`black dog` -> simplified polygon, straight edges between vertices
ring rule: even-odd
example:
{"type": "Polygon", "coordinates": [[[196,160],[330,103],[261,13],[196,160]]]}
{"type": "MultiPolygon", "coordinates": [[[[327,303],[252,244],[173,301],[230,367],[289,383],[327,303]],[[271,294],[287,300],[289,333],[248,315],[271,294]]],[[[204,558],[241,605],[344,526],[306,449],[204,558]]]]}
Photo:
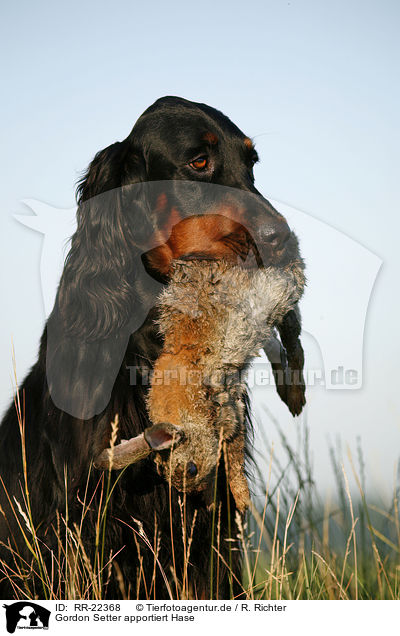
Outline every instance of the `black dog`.
{"type": "MultiPolygon", "coordinates": [[[[64,269],[55,304],[42,338],[39,357],[19,391],[25,439],[30,506],[44,554],[55,548],[53,529],[58,510],[71,524],[81,519],[83,492],[98,485],[99,473],[92,468],[88,481],[90,463],[109,444],[111,423],[118,413],[120,438],[134,437],[150,425],[146,409],[146,378],[158,356],[162,344],[155,325],[155,298],[168,279],[169,265],[174,258],[220,258],[232,252],[244,266],[284,265],[299,257],[296,240],[282,216],[254,189],[253,165],[258,159],[252,142],[226,116],[211,107],[174,97],[158,99],[138,120],[129,136],[96,154],[78,188],[78,225],[64,269]],[[190,226],[185,221],[196,216],[196,231],[190,226]]],[[[118,552],[105,592],[110,597],[121,595],[168,597],[172,566],[178,581],[184,579],[185,561],[178,493],[159,477],[149,459],[126,469],[114,489],[109,508],[104,553],[118,552]],[[159,533],[158,566],[151,551],[132,529],[138,520],[150,541],[159,533]]],[[[228,524],[234,517],[234,500],[227,496],[224,472],[221,467],[217,488],[220,559],[211,557],[214,532],[212,513],[197,494],[186,497],[187,534],[196,515],[188,569],[191,594],[204,599],[215,593],[222,599],[240,591],[240,553],[226,539],[237,534],[228,524]]],[[[27,557],[13,497],[21,502],[24,481],[20,433],[16,408],[12,404],[0,428],[0,506],[0,539],[10,547],[1,549],[0,556],[11,568],[0,567],[0,598],[13,594],[9,579],[13,565],[10,549],[27,557]]],[[[276,375],[278,392],[293,414],[299,414],[304,403],[303,354],[299,340],[300,324],[297,312],[289,312],[279,329],[283,347],[278,343],[278,356],[271,360],[276,375]],[[297,372],[297,383],[289,380],[292,371],[297,372]]],[[[88,556],[93,556],[99,487],[86,513],[83,535],[88,556]]]]}

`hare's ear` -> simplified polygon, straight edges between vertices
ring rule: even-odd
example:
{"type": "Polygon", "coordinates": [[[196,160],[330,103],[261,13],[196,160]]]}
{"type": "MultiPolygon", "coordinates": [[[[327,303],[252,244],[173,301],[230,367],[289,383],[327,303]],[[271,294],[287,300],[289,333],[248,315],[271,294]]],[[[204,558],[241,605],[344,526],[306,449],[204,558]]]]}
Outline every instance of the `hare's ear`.
{"type": "Polygon", "coordinates": [[[112,448],[105,449],[94,461],[94,467],[102,469],[112,468],[115,469],[121,469],[131,464],[136,463],[145,458],[153,451],[145,439],[143,432],[141,434],[128,440],[124,440],[112,448]]]}
{"type": "Polygon", "coordinates": [[[120,469],[137,462],[145,458],[153,451],[167,450],[174,444],[182,439],[182,429],[173,425],[167,423],[165,424],[157,424],[148,428],[142,433],[134,438],[123,441],[112,449],[105,449],[95,460],[94,464],[96,468],[105,469],[109,468],[120,469]]]}
{"type": "Polygon", "coordinates": [[[149,428],[145,429],[144,434],[145,439],[151,448],[156,451],[165,450],[182,441],[184,436],[182,428],[168,423],[159,423],[161,424],[156,424],[149,428]]]}

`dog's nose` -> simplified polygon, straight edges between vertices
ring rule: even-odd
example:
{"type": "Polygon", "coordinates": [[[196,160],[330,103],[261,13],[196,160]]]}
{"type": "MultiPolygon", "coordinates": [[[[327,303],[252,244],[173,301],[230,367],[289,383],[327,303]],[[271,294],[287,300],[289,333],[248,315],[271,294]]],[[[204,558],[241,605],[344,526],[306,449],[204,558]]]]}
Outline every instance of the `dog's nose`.
{"type": "Polygon", "coordinates": [[[259,248],[268,247],[273,252],[277,252],[281,250],[290,237],[290,228],[284,219],[278,219],[271,223],[267,222],[259,226],[258,230],[255,237],[257,245],[259,248]]]}

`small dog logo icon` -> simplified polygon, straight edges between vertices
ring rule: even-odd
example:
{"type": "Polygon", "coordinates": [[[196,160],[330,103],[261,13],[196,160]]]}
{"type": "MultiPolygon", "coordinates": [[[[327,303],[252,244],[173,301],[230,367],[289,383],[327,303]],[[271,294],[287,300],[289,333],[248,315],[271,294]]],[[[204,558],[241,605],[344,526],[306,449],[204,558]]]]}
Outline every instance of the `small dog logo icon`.
{"type": "Polygon", "coordinates": [[[13,634],[16,629],[48,629],[50,616],[51,612],[45,608],[35,603],[29,601],[25,602],[20,601],[9,605],[3,605],[6,611],[6,626],[8,633],[13,634]]]}

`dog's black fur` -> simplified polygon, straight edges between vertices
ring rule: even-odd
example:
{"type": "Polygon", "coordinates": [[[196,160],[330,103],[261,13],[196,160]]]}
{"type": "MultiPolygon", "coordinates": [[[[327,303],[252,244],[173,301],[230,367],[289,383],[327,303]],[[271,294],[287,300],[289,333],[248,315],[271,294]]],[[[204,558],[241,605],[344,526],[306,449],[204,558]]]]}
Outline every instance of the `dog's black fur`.
{"type": "MultiPolygon", "coordinates": [[[[78,225],[62,276],[54,308],[43,335],[38,359],[19,391],[24,420],[31,512],[41,541],[51,548],[55,546],[52,527],[56,522],[56,510],[65,516],[67,499],[69,523],[79,520],[91,461],[108,445],[111,421],[118,414],[120,438],[134,437],[149,425],[145,402],[146,385],[130,382],[130,366],[151,369],[162,344],[154,323],[154,298],[168,277],[146,262],[146,248],[153,245],[151,236],[167,225],[171,206],[140,201],[136,184],[163,181],[220,184],[252,197],[254,203],[248,223],[250,242],[258,264],[284,264],[297,257],[297,245],[284,220],[254,188],[253,165],[258,158],[250,141],[221,111],[171,96],[158,100],[138,120],[129,136],[96,154],[78,188],[78,225]],[[134,325],[129,317],[133,306],[138,316],[134,325]],[[149,273],[139,277],[139,268],[149,273]],[[109,198],[101,204],[102,195],[109,198]]],[[[184,557],[178,494],[172,488],[170,505],[168,485],[158,476],[151,459],[127,468],[113,493],[108,516],[105,552],[122,550],[116,558],[127,594],[149,595],[143,584],[137,589],[139,558],[132,528],[138,519],[152,543],[156,526],[161,538],[158,559],[168,578],[174,561],[178,578],[182,577],[184,557]],[[175,541],[172,550],[171,527],[175,541]]],[[[9,409],[0,428],[0,504],[0,540],[24,555],[22,535],[11,509],[15,498],[22,502],[23,469],[17,412],[14,403],[9,409]]],[[[210,594],[210,562],[213,513],[197,494],[186,496],[188,533],[196,509],[197,515],[190,557],[189,576],[192,594],[206,599],[210,594]]],[[[218,483],[217,501],[221,503],[221,554],[240,580],[240,551],[229,553],[226,487],[222,468],[218,483]]],[[[301,327],[293,311],[283,322],[281,338],[286,348],[289,363],[302,367],[302,352],[298,337],[301,327]]],[[[294,414],[300,412],[304,402],[304,386],[292,387],[283,383],[278,391],[294,414]]],[[[227,568],[221,560],[213,589],[223,599],[240,590],[234,579],[232,589],[227,568]]],[[[86,551],[92,555],[98,498],[94,497],[84,525],[86,551]]],[[[182,215],[202,212],[205,203],[193,187],[191,211],[186,213],[182,193],[175,193],[174,205],[182,215]]],[[[139,538],[143,570],[148,582],[152,579],[154,556],[139,538]]],[[[168,596],[167,588],[157,567],[155,586],[150,595],[160,598],[168,596]]],[[[113,568],[106,595],[120,597],[122,590],[113,568]]],[[[0,570],[0,598],[20,594],[11,587],[0,570]]],[[[13,568],[9,549],[0,547],[0,557],[13,568]]],[[[100,474],[92,469],[88,490],[94,489],[100,474]]],[[[234,500],[229,497],[230,515],[234,519],[234,500]]],[[[283,369],[281,362],[275,360],[274,371],[283,369]]],[[[189,256],[196,255],[196,236],[189,256]]]]}

